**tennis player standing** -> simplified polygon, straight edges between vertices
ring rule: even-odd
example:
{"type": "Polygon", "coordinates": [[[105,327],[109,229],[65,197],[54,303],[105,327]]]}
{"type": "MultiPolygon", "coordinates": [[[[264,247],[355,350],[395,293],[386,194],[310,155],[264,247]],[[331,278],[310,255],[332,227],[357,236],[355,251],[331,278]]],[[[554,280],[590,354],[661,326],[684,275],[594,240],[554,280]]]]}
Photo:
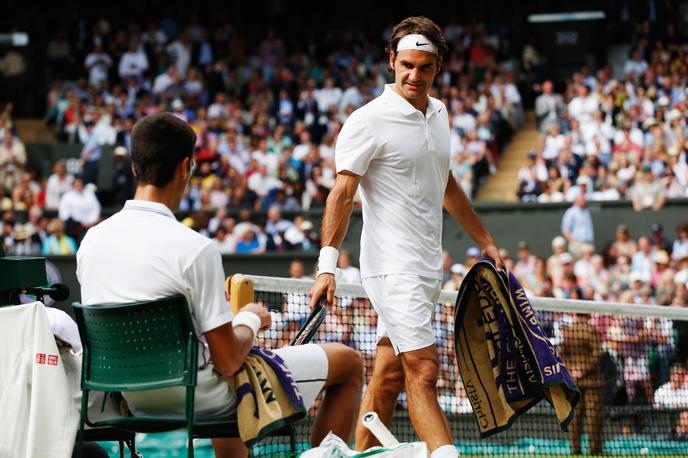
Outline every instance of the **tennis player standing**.
{"type": "MultiPolygon", "coordinates": [[[[378,315],[376,360],[373,374],[361,407],[361,412],[376,411],[388,427],[397,398],[405,383],[411,421],[420,439],[426,442],[433,458],[458,456],[447,419],[438,404],[435,386],[438,378],[439,364],[432,327],[434,305],[440,293],[442,274],[442,207],[446,208],[482,249],[484,255],[494,258],[501,269],[502,262],[493,238],[481,222],[464,193],[450,174],[450,134],[447,110],[444,104],[428,95],[448,47],[438,25],[424,17],[409,17],[395,26],[388,46],[390,70],[394,73],[395,83],[386,86],[382,95],[351,114],[338,137],[335,152],[337,176],[335,185],[328,198],[323,223],[318,275],[311,292],[311,307],[324,295],[332,304],[335,288],[335,271],[339,249],[347,231],[355,193],[359,188],[363,206],[363,227],[360,262],[363,285],[378,315]]],[[[377,442],[358,422],[355,447],[361,451],[377,442]]]]}

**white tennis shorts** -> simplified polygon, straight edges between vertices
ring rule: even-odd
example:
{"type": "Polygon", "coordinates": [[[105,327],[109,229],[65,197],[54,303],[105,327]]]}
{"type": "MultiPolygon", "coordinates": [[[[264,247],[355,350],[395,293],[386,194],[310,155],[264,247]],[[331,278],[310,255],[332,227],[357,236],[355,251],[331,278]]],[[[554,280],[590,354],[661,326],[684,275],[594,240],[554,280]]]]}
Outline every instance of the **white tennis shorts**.
{"type": "Polygon", "coordinates": [[[435,339],[433,331],[433,318],[435,306],[441,291],[441,280],[417,275],[405,274],[393,274],[362,279],[363,285],[378,315],[377,334],[377,342],[383,337],[389,337],[393,346],[395,354],[412,351],[428,347],[435,343],[435,339]]]}
{"type": "Polygon", "coordinates": [[[283,359],[286,366],[292,374],[303,399],[306,409],[310,408],[323,387],[327,378],[328,370],[328,360],[324,349],[318,345],[312,344],[295,346],[289,346],[272,350],[283,359]]]}

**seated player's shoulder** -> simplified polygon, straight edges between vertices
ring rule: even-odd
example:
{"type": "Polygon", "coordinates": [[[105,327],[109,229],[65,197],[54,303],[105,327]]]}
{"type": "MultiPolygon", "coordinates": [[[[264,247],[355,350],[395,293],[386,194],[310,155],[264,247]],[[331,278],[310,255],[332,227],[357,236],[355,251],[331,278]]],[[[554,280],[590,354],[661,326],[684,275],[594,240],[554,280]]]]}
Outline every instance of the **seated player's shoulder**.
{"type": "Polygon", "coordinates": [[[174,222],[170,227],[171,235],[178,239],[181,242],[192,245],[200,250],[209,245],[213,245],[212,240],[204,235],[180,222],[174,222]]]}

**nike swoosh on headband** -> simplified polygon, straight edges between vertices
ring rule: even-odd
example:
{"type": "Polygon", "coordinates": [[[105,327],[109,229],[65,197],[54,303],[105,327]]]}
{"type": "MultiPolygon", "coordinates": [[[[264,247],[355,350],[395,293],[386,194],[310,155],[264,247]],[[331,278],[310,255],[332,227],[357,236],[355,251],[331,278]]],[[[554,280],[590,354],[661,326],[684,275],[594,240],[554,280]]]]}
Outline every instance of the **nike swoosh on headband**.
{"type": "Polygon", "coordinates": [[[417,50],[427,52],[438,55],[438,47],[427,36],[420,34],[409,34],[400,39],[396,47],[396,51],[409,50],[417,50]]]}

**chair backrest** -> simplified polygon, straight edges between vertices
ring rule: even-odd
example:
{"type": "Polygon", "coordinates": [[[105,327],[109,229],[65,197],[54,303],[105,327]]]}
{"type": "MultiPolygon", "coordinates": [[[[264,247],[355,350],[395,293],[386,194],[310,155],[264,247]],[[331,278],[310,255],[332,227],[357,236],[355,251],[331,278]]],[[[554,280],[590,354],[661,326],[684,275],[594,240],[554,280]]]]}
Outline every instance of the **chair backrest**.
{"type": "Polygon", "coordinates": [[[195,387],[197,368],[197,341],[185,297],[180,294],[162,299],[124,304],[85,305],[73,303],[83,346],[82,388],[87,390],[110,391],[126,391],[152,389],[174,386],[195,387]]]}

